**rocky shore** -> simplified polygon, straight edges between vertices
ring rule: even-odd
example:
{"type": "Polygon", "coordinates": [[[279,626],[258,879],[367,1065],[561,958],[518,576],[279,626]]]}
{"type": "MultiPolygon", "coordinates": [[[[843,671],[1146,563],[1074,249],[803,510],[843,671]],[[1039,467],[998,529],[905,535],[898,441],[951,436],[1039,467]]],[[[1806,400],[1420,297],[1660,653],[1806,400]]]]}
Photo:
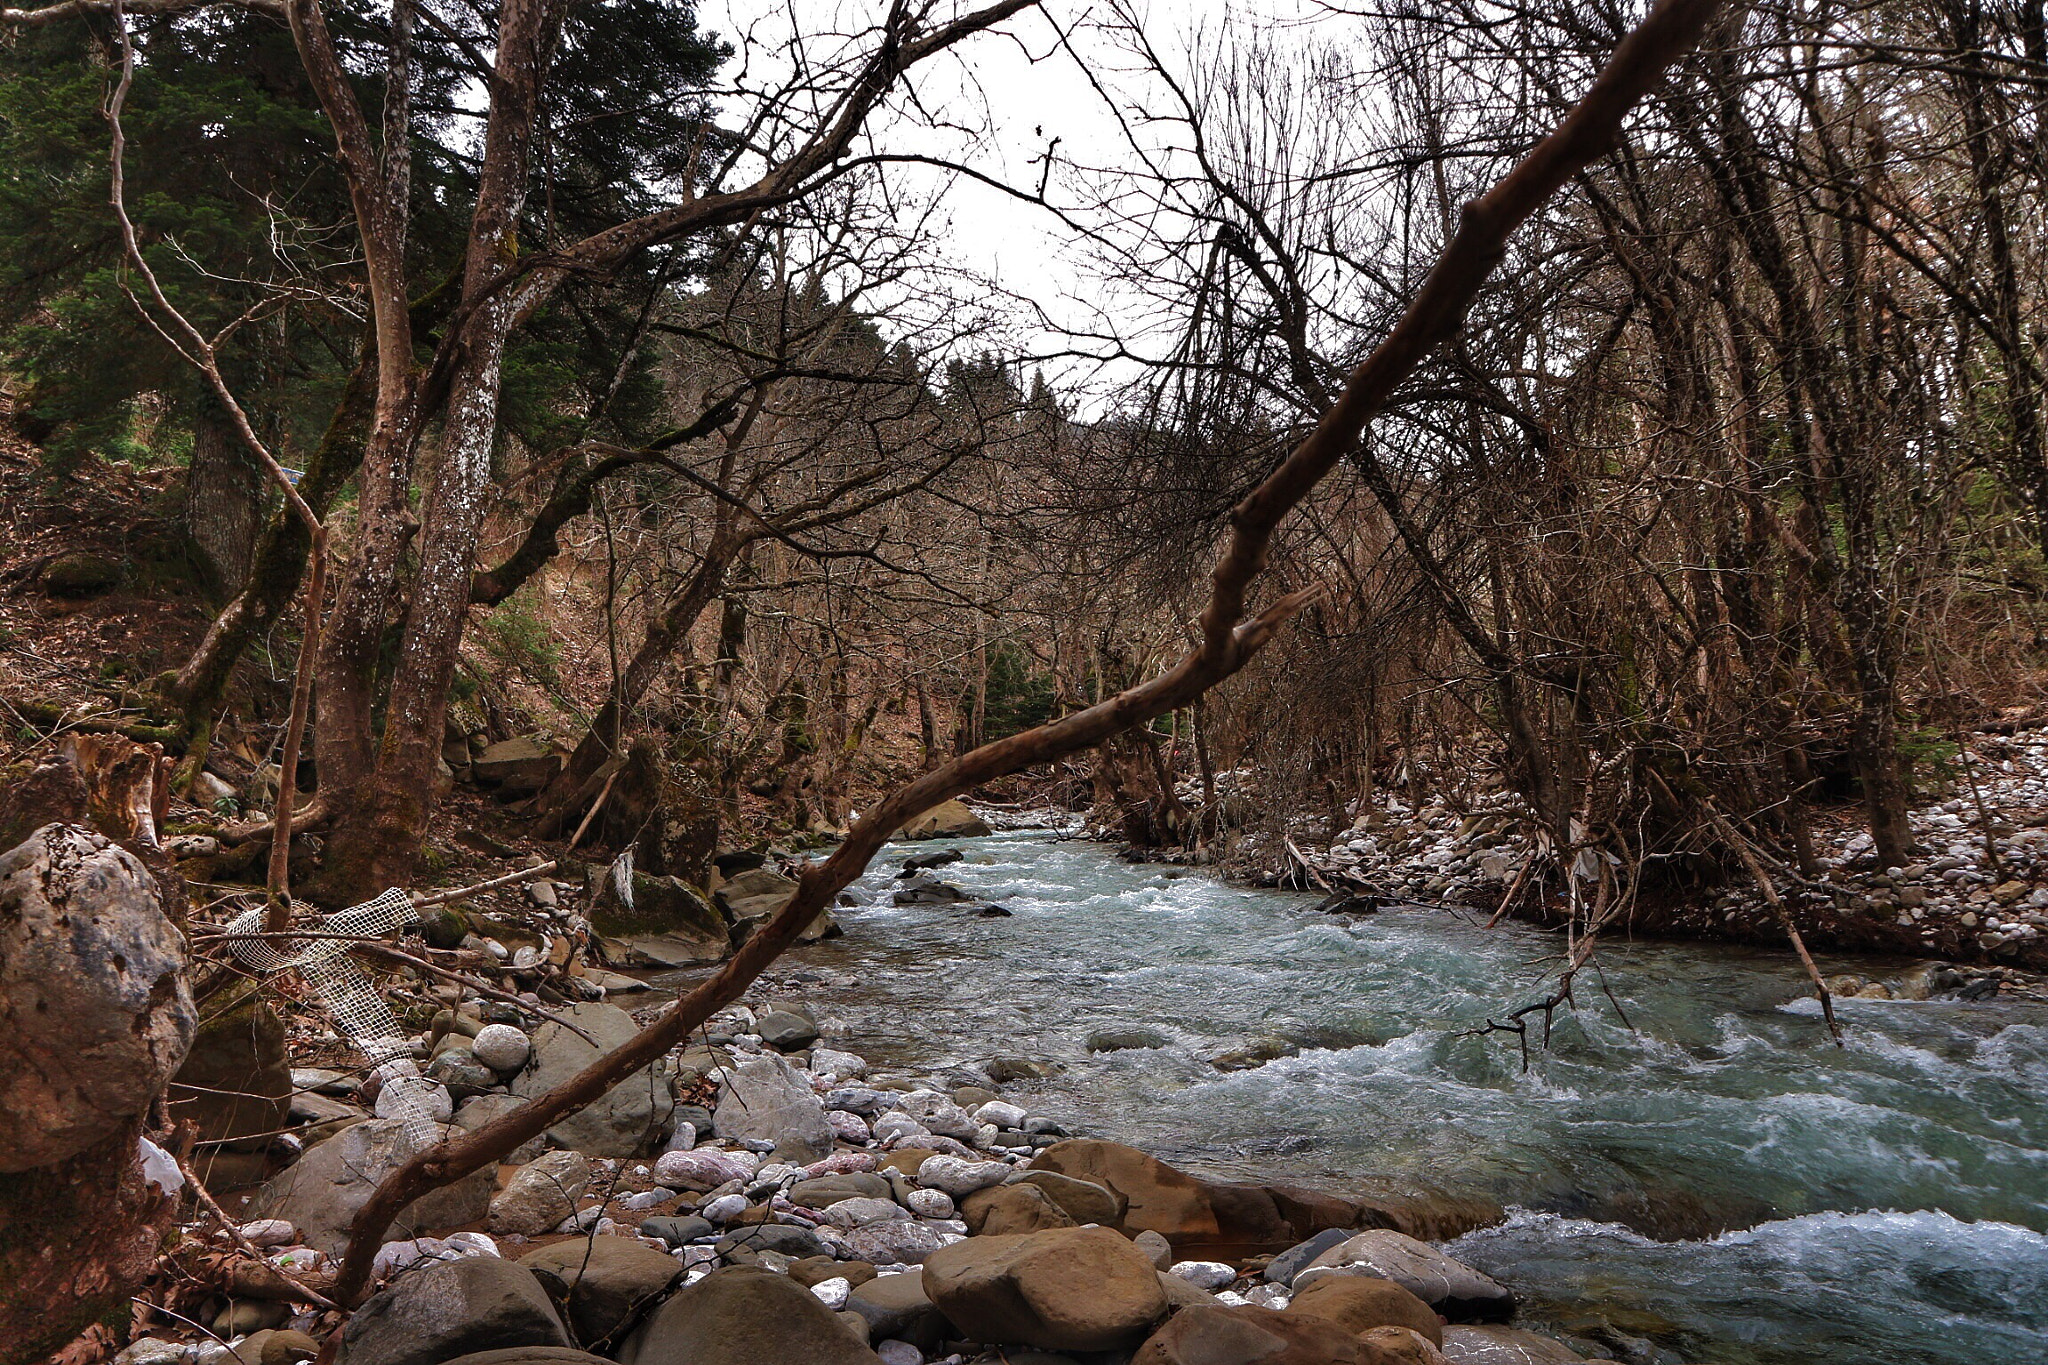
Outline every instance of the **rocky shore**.
{"type": "Polygon", "coordinates": [[[934,1076],[884,1074],[830,1042],[842,1033],[781,982],[715,1017],[705,1033],[516,1155],[517,1163],[475,1174],[412,1205],[376,1256],[376,1294],[350,1315],[310,1301],[331,1279],[351,1219],[378,1180],[416,1148],[421,1117],[469,1128],[521,1103],[632,1034],[634,1018],[615,1003],[453,998],[412,1042],[416,1061],[362,1074],[302,1067],[291,1073],[298,1159],[229,1204],[235,1228],[196,1222],[183,1232],[189,1248],[232,1261],[227,1292],[177,1320],[161,1314],[119,1356],[122,1365],[292,1365],[333,1340],[339,1365],[760,1365],[776,1361],[821,1365],[1324,1365],[1563,1365],[1595,1355],[1514,1325],[1514,1292],[1429,1245],[1498,1218],[1499,1210],[1202,1179],[1117,1143],[1076,1136],[1004,1096],[1004,1085],[1033,1076],[1031,1064],[1011,1057],[934,1076]]]}

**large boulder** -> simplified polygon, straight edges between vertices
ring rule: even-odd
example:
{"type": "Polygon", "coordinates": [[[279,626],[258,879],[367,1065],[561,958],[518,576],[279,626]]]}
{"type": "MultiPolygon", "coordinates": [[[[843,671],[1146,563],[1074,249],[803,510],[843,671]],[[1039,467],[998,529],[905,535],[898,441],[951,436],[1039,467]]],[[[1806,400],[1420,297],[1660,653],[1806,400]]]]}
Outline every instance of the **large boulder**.
{"type": "Polygon", "coordinates": [[[1393,1326],[1411,1329],[1429,1340],[1433,1346],[1442,1347],[1442,1329],[1437,1313],[1418,1297],[1392,1281],[1362,1276],[1330,1276],[1311,1283],[1294,1296],[1284,1311],[1295,1316],[1307,1315],[1331,1321],[1356,1334],[1375,1328],[1393,1326]]]}
{"type": "Polygon", "coordinates": [[[517,1169],[505,1187],[490,1200],[487,1225],[490,1232],[535,1236],[550,1231],[577,1212],[577,1205],[589,1182],[591,1170],[588,1158],[578,1151],[561,1150],[545,1153],[517,1169]]]}
{"type": "Polygon", "coordinates": [[[632,870],[623,859],[601,872],[593,873],[589,917],[596,932],[607,939],[621,940],[643,957],[662,966],[675,967],[719,962],[732,954],[732,940],[725,918],[693,887],[676,877],[656,877],[632,870]]]}
{"type": "MultiPolygon", "coordinates": [[[[657,1146],[668,1128],[674,1107],[664,1062],[658,1060],[631,1075],[594,1104],[548,1128],[547,1136],[555,1145],[595,1156],[628,1157],[643,1155],[657,1146]]],[[[532,1053],[525,1069],[511,1083],[513,1094],[530,1099],[563,1083],[598,1057],[628,1043],[639,1031],[630,1014],[614,1005],[584,1002],[556,1011],[595,1040],[597,1046],[551,1019],[534,1031],[532,1053]]]]}
{"type": "Polygon", "coordinates": [[[627,1338],[619,1354],[621,1365],[879,1365],[882,1360],[810,1292],[786,1275],[741,1266],[717,1271],[674,1295],[627,1338]]]}
{"type": "Polygon", "coordinates": [[[1061,1142],[1038,1154],[1031,1167],[1091,1182],[1112,1191],[1126,1206],[1118,1227],[1129,1236],[1146,1229],[1162,1233],[1178,1252],[1202,1251],[1216,1253],[1212,1258],[1231,1260],[1293,1244],[1298,1230],[1284,1217],[1271,1194],[1262,1188],[1206,1181],[1180,1171],[1139,1150],[1107,1141],[1080,1139],[1061,1142]]]}
{"type": "MultiPolygon", "coordinates": [[[[251,1218],[281,1218],[293,1224],[305,1245],[337,1257],[346,1246],[351,1222],[382,1180],[417,1152],[403,1119],[389,1118],[360,1122],[307,1149],[296,1164],[274,1176],[252,1197],[251,1218]]],[[[486,1216],[495,1183],[495,1171],[487,1166],[444,1188],[429,1192],[400,1212],[387,1236],[389,1240],[411,1239],[475,1223],[486,1216]]]]}
{"type": "Polygon", "coordinates": [[[401,1275],[390,1287],[369,1299],[351,1316],[342,1337],[339,1365],[433,1365],[476,1352],[513,1347],[567,1347],[568,1335],[554,1305],[533,1273],[521,1266],[489,1255],[433,1263],[401,1275]]]}
{"type": "Polygon", "coordinates": [[[1315,1257],[1294,1279],[1293,1286],[1298,1294],[1324,1278],[1339,1276],[1366,1276],[1391,1281],[1412,1293],[1445,1319],[1461,1322],[1504,1322],[1513,1315],[1515,1301],[1511,1292],[1495,1280],[1402,1233],[1384,1228],[1361,1232],[1315,1257]]]}
{"type": "Polygon", "coordinates": [[[844,1308],[867,1321],[873,1340],[898,1339],[929,1350],[951,1331],[948,1321],[925,1293],[921,1272],[877,1276],[851,1288],[844,1308]]]}
{"type": "Polygon", "coordinates": [[[1018,1235],[978,1237],[955,1243],[927,1256],[923,1264],[923,1283],[927,1296],[967,1339],[985,1343],[1013,1343],[1055,1350],[1102,1351],[1126,1349],[1140,1341],[1168,1309],[1153,1265],[1122,1236],[1105,1228],[1067,1228],[1018,1235]]]}
{"type": "Polygon", "coordinates": [[[523,1257],[519,1264],[558,1277],[568,1289],[568,1313],[578,1341],[588,1346],[597,1346],[628,1326],[669,1291],[683,1275],[683,1266],[674,1257],[627,1237],[601,1236],[569,1240],[542,1248],[523,1257]]]}
{"type": "Polygon", "coordinates": [[[717,1133],[727,1139],[775,1142],[774,1159],[806,1164],[820,1160],[832,1153],[835,1134],[818,1097],[805,1074],[779,1055],[763,1055],[724,1070],[714,1120],[717,1133]]]}
{"type": "Polygon", "coordinates": [[[1147,1340],[1132,1359],[1131,1365],[1390,1365],[1385,1354],[1335,1324],[1312,1317],[1297,1317],[1255,1306],[1198,1305],[1184,1308],[1147,1340]]]}
{"type": "Polygon", "coordinates": [[[950,799],[915,816],[894,833],[893,839],[915,841],[949,838],[967,838],[985,836],[992,832],[989,826],[963,803],[955,799],[950,799]]]}
{"type": "Polygon", "coordinates": [[[1033,1169],[1017,1178],[1017,1184],[1036,1187],[1078,1224],[1094,1223],[1114,1227],[1120,1224],[1127,1207],[1125,1200],[1102,1185],[1047,1170],[1033,1169]]]}
{"type": "Polygon", "coordinates": [[[1019,1183],[1000,1185],[975,1191],[967,1195],[959,1204],[960,1215],[973,1235],[1003,1235],[1077,1226],[1077,1221],[1038,1186],[1019,1183]]]}
{"type": "Polygon", "coordinates": [[[262,984],[251,978],[230,978],[226,985],[198,1005],[199,1024],[191,1048],[167,1095],[173,1120],[193,1119],[199,1141],[241,1148],[266,1145],[290,1115],[293,1089],[285,1046],[285,1024],[275,1009],[262,998],[262,984]]]}
{"type": "Polygon", "coordinates": [[[186,976],[185,940],[165,912],[154,880],[138,858],[80,825],[50,824],[0,857],[0,1173],[22,1172],[62,1162],[111,1137],[142,1113],[184,1061],[195,1032],[196,1016],[186,976]]]}
{"type": "Polygon", "coordinates": [[[545,787],[562,768],[564,760],[549,738],[542,734],[517,737],[489,745],[471,761],[471,771],[479,783],[498,787],[508,794],[535,792],[545,787]]]}

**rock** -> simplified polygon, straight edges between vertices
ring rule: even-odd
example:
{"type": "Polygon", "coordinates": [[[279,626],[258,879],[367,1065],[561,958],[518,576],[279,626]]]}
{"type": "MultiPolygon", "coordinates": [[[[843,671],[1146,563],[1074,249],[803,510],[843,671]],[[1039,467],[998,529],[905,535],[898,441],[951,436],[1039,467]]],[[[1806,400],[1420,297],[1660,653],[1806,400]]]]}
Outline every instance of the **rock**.
{"type": "Polygon", "coordinates": [[[1126,1209],[1125,1201],[1102,1185],[1050,1171],[1030,1170],[1020,1176],[1017,1183],[1034,1186],[1041,1190],[1077,1224],[1095,1223],[1115,1228],[1120,1222],[1126,1209]]]}
{"type": "MultiPolygon", "coordinates": [[[[356,1124],[306,1150],[297,1163],[267,1181],[251,1200],[250,1216],[285,1218],[297,1228],[305,1245],[338,1257],[347,1244],[349,1224],[383,1179],[416,1152],[401,1120],[375,1119],[356,1124]]],[[[481,1221],[486,1214],[494,1187],[494,1171],[487,1166],[444,1188],[430,1192],[400,1212],[387,1236],[397,1241],[481,1221]]]]}
{"type": "Polygon", "coordinates": [[[972,1116],[978,1123],[995,1125],[1001,1128],[1020,1129],[1029,1114],[1024,1108],[998,1099],[984,1103],[974,1110],[972,1116]]]}
{"type": "Polygon", "coordinates": [[[841,1141],[864,1145],[873,1138],[872,1129],[865,1119],[847,1110],[831,1109],[826,1111],[826,1118],[836,1137],[841,1141]]]}
{"type": "Polygon", "coordinates": [[[673,1188],[705,1192],[734,1181],[751,1179],[756,1166],[737,1154],[705,1148],[696,1150],[664,1153],[655,1163],[652,1176],[660,1183],[673,1188]]]}
{"type": "Polygon", "coordinates": [[[1211,1059],[1211,1064],[1220,1071],[1235,1071],[1253,1069],[1273,1060],[1298,1055],[1299,1049],[1296,1044],[1276,1036],[1267,1036],[1253,1040],[1244,1047],[1224,1052],[1211,1059]]]}
{"type": "Polygon", "coordinates": [[[929,854],[915,855],[904,860],[898,875],[899,879],[920,871],[924,871],[962,861],[965,855],[958,847],[929,854]]]}
{"type": "Polygon", "coordinates": [[[1007,1084],[1019,1081],[1043,1079],[1049,1075],[1051,1068],[1045,1063],[1027,1058],[1012,1056],[997,1056],[987,1064],[986,1070],[993,1081],[999,1084],[1007,1084]]]}
{"type": "Polygon", "coordinates": [[[1446,1357],[1429,1338],[1412,1329],[1399,1326],[1383,1326],[1365,1330],[1358,1335],[1360,1341],[1381,1353],[1376,1359],[1387,1365],[1447,1365],[1446,1357]]]}
{"type": "Polygon", "coordinates": [[[825,1220],[831,1226],[850,1229],[878,1222],[909,1219],[912,1215],[908,1209],[889,1198],[857,1197],[834,1202],[825,1212],[825,1220]]]}
{"type": "Polygon", "coordinates": [[[676,877],[656,877],[634,871],[623,859],[592,875],[588,911],[593,929],[603,938],[623,940],[636,952],[661,966],[687,966],[721,961],[730,955],[734,945],[725,918],[692,886],[676,877]]]}
{"type": "Polygon", "coordinates": [[[721,1226],[732,1222],[751,1207],[746,1195],[739,1193],[732,1193],[708,1200],[701,1204],[698,1211],[700,1217],[721,1226]]]}
{"type": "MultiPolygon", "coordinates": [[[[751,931],[751,926],[771,918],[790,902],[797,888],[796,881],[764,867],[756,867],[739,872],[719,887],[712,899],[734,921],[736,942],[751,931]]],[[[799,942],[808,943],[837,934],[839,930],[828,908],[821,911],[799,936],[799,942]]]]}
{"type": "Polygon", "coordinates": [[[568,1336],[554,1305],[533,1275],[522,1266],[493,1257],[483,1256],[434,1263],[402,1274],[390,1287],[369,1299],[349,1319],[342,1338],[340,1365],[433,1365],[474,1352],[514,1346],[568,1346],[568,1336]]]}
{"type": "Polygon", "coordinates": [[[683,1266],[673,1257],[631,1238],[598,1236],[546,1246],[523,1257],[518,1264],[556,1276],[568,1289],[567,1310],[577,1341],[595,1348],[637,1320],[643,1309],[668,1292],[683,1275],[683,1266]]]}
{"type": "Polygon", "coordinates": [[[182,1065],[195,1035],[196,1016],[185,973],[187,962],[183,936],[163,911],[155,881],[136,857],[80,825],[45,825],[0,858],[0,1173],[17,1173],[62,1162],[112,1137],[138,1117],[182,1065]]]}
{"type": "Polygon", "coordinates": [[[1443,1356],[1453,1365],[1580,1365],[1584,1358],[1548,1337],[1520,1329],[1489,1325],[1485,1326],[1454,1326],[1443,1329],[1443,1356]]]}
{"type": "Polygon", "coordinates": [[[956,886],[933,877],[919,875],[892,892],[892,903],[899,906],[908,906],[963,903],[971,899],[967,892],[956,886]]]}
{"type": "Polygon", "coordinates": [[[810,1291],[783,1275],[757,1269],[736,1268],[717,1271],[672,1296],[628,1338],[619,1356],[624,1365],[875,1365],[880,1358],[858,1341],[810,1291]]]}
{"type": "Polygon", "coordinates": [[[905,1201],[913,1213],[923,1218],[953,1218],[957,1212],[955,1201],[943,1191],[931,1189],[913,1189],[905,1197],[905,1201]]]}
{"type": "Polygon", "coordinates": [[[960,801],[954,799],[942,803],[913,818],[892,835],[895,840],[920,841],[929,839],[982,837],[991,833],[990,827],[960,801]]]}
{"type": "Polygon", "coordinates": [[[789,1011],[771,1010],[757,1017],[755,1030],[767,1045],[786,1051],[795,1051],[806,1047],[819,1037],[814,1021],[789,1011]]]}
{"type": "MultiPolygon", "coordinates": [[[[632,1157],[653,1150],[667,1130],[674,1107],[663,1061],[657,1061],[629,1076],[595,1104],[547,1129],[547,1136],[555,1145],[599,1156],[632,1157]]],[[[525,1069],[512,1083],[512,1093],[527,1098],[546,1092],[580,1071],[598,1056],[617,1049],[639,1032],[630,1014],[614,1005],[581,1002],[556,1011],[599,1042],[598,1048],[553,1020],[543,1023],[532,1036],[532,1056],[525,1069]]]]}
{"type": "Polygon", "coordinates": [[[263,997],[264,988],[256,978],[234,978],[198,1005],[198,1027],[190,1050],[173,1081],[168,1097],[173,1120],[189,1119],[196,1123],[199,1141],[224,1144],[232,1150],[261,1150],[290,1114],[292,1086],[283,1019],[263,997]]]}
{"type": "Polygon", "coordinates": [[[1183,1261],[1172,1264],[1166,1272],[1209,1293],[1229,1287],[1237,1278],[1237,1272],[1230,1266],[1221,1262],[1205,1261],[1183,1261]]]}
{"type": "Polygon", "coordinates": [[[791,1202],[805,1208],[826,1209],[841,1201],[855,1198],[886,1199],[891,1198],[892,1188],[885,1178],[869,1173],[847,1173],[829,1175],[798,1182],[786,1192],[791,1202]]]}
{"type": "Polygon", "coordinates": [[[112,1365],[181,1365],[185,1358],[186,1347],[182,1344],[154,1337],[145,1336],[136,1339],[114,1356],[112,1365]]]}
{"type": "Polygon", "coordinates": [[[486,1224],[491,1232],[538,1236],[552,1229],[577,1212],[577,1205],[588,1184],[591,1169],[587,1158],[580,1153],[566,1150],[545,1153],[516,1171],[507,1185],[490,1202],[486,1224]]]}
{"type": "Polygon", "coordinates": [[[266,1329],[252,1334],[235,1344],[234,1356],[243,1365],[290,1365],[313,1358],[320,1351],[319,1343],[305,1333],[288,1329],[266,1329]]]}
{"type": "Polygon", "coordinates": [[[951,1331],[951,1326],[925,1293],[921,1273],[874,1277],[853,1286],[844,1307],[867,1321],[873,1338],[903,1340],[922,1347],[934,1346],[951,1331]]]}
{"type": "Polygon", "coordinates": [[[737,1251],[757,1253],[772,1251],[797,1259],[828,1254],[828,1248],[819,1235],[808,1228],[772,1223],[763,1223],[738,1227],[721,1238],[716,1245],[720,1255],[730,1257],[737,1251]]]}
{"type": "Polygon", "coordinates": [[[979,1162],[942,1154],[929,1157],[918,1165],[916,1179],[921,1186],[943,1191],[958,1201],[975,1192],[1005,1182],[1011,1174],[1011,1168],[1001,1162],[979,1162]]]}
{"type": "Polygon", "coordinates": [[[1038,1186],[1020,1183],[997,1185],[972,1192],[960,1201],[959,1211],[970,1232],[976,1235],[996,1235],[1034,1232],[1048,1229],[1077,1226],[1077,1222],[1038,1186]]]}
{"type": "Polygon", "coordinates": [[[678,1216],[657,1216],[644,1219],[638,1227],[643,1235],[653,1237],[672,1245],[681,1245],[710,1235],[716,1231],[714,1225],[702,1217],[691,1215],[678,1216]]]}
{"type": "Polygon", "coordinates": [[[805,1163],[823,1158],[833,1151],[834,1133],[824,1114],[824,1108],[803,1073],[779,1056],[762,1056],[725,1070],[714,1120],[720,1136],[736,1140],[755,1139],[774,1142],[776,1158],[805,1163]]]}
{"type": "Polygon", "coordinates": [[[1134,1246],[1148,1257],[1157,1270],[1164,1271],[1173,1263],[1173,1250],[1167,1239],[1158,1232],[1148,1229],[1139,1232],[1133,1239],[1134,1246]]]}
{"type": "MultiPolygon", "coordinates": [[[[465,1100],[458,1107],[453,1121],[455,1126],[466,1131],[473,1131],[524,1104],[525,1100],[517,1096],[502,1094],[487,1094],[465,1100]]],[[[531,1162],[546,1150],[544,1136],[536,1136],[517,1147],[504,1160],[516,1165],[531,1162]]]]}
{"type": "Polygon", "coordinates": [[[972,1140],[982,1127],[965,1109],[945,1095],[935,1091],[921,1090],[902,1094],[898,1099],[899,1111],[914,1119],[930,1132],[964,1141],[972,1140]]]}
{"type": "Polygon", "coordinates": [[[445,1365],[611,1365],[602,1358],[579,1350],[555,1347],[511,1347],[471,1354],[449,1361],[445,1365]]]}
{"type": "Polygon", "coordinates": [[[867,1067],[865,1060],[854,1054],[827,1048],[816,1048],[811,1052],[810,1069],[813,1075],[836,1081],[841,1081],[860,1078],[866,1075],[867,1067]]]}
{"type": "Polygon", "coordinates": [[[1423,1301],[1443,1317],[1456,1321],[1504,1321],[1513,1315],[1514,1296],[1495,1280],[1454,1260],[1422,1242],[1392,1230],[1378,1229],[1359,1233],[1318,1255],[1291,1282],[1298,1297],[1317,1280],[1332,1275],[1365,1275],[1393,1281],[1423,1301]]]}
{"type": "Polygon", "coordinates": [[[947,1244],[940,1233],[928,1224],[915,1221],[886,1221],[854,1228],[844,1235],[853,1256],[873,1264],[895,1264],[914,1265],[922,1263],[947,1244]]]}
{"type": "Polygon", "coordinates": [[[121,581],[121,568],[114,560],[86,551],[71,551],[53,558],[43,570],[42,581],[45,588],[54,595],[72,598],[90,597],[110,591],[121,581]]]}
{"type": "Polygon", "coordinates": [[[1332,1276],[1312,1282],[1295,1295],[1284,1311],[1296,1315],[1308,1315],[1332,1321],[1355,1334],[1374,1328],[1392,1326],[1410,1329],[1423,1335],[1434,1348],[1443,1346],[1442,1328],[1436,1312],[1416,1296],[1392,1281],[1363,1276],[1332,1276]]]}
{"type": "Polygon", "coordinates": [[[1354,1234],[1348,1229],[1327,1229],[1273,1257],[1263,1273],[1266,1280],[1276,1285],[1289,1286],[1295,1276],[1320,1254],[1348,1240],[1354,1234]]]}
{"type": "Polygon", "coordinates": [[[426,1076],[440,1085],[450,1097],[449,1113],[439,1121],[452,1119],[454,1102],[490,1091],[498,1085],[498,1074],[478,1060],[468,1048],[456,1047],[443,1051],[432,1060],[426,1069],[426,1076]]]}
{"type": "Polygon", "coordinates": [[[482,784],[499,787],[509,794],[536,792],[545,787],[561,769],[563,761],[549,738],[543,735],[526,735],[489,745],[472,760],[471,767],[475,780],[482,784]]]}
{"type": "Polygon", "coordinates": [[[1195,1305],[1181,1310],[1133,1355],[1131,1365],[1385,1365],[1375,1350],[1334,1324],[1311,1317],[1292,1317],[1276,1311],[1252,1306],[1195,1305]]]}
{"type": "Polygon", "coordinates": [[[445,1124],[452,1119],[455,1099],[444,1085],[430,1078],[401,1074],[390,1077],[378,1090],[374,1110],[376,1118],[406,1120],[417,1117],[436,1124],[445,1124]]]}
{"type": "Polygon", "coordinates": [[[479,1030],[472,1042],[470,1050],[475,1059],[494,1072],[505,1073],[516,1071],[525,1064],[531,1052],[531,1040],[518,1028],[504,1024],[489,1024],[479,1030]]]}
{"type": "Polygon", "coordinates": [[[923,1282],[927,1296],[967,1339],[988,1343],[1015,1343],[1057,1350],[1124,1350],[1139,1341],[1168,1308],[1152,1264],[1121,1235],[1104,1228],[1069,1228],[1010,1236],[986,1236],[959,1242],[933,1253],[924,1261],[923,1282]]]}
{"type": "MultiPolygon", "coordinates": [[[[1355,1227],[1365,1212],[1357,1204],[1321,1193],[1280,1186],[1265,1187],[1201,1180],[1179,1171],[1138,1150],[1094,1139],[1063,1141],[1036,1154],[1031,1168],[1073,1176],[1100,1185],[1127,1202],[1118,1226],[1129,1236],[1148,1228],[1163,1234],[1180,1253],[1208,1251],[1208,1259],[1237,1260],[1289,1246],[1329,1226],[1355,1227]]],[[[1456,1232],[1476,1224],[1460,1223],[1456,1232]]]]}
{"type": "Polygon", "coordinates": [[[1098,1053],[1123,1050],[1153,1049],[1166,1047],[1168,1039],[1157,1030],[1141,1027],[1129,1027],[1095,1030],[1086,1035],[1085,1045],[1090,1053],[1098,1053]]]}

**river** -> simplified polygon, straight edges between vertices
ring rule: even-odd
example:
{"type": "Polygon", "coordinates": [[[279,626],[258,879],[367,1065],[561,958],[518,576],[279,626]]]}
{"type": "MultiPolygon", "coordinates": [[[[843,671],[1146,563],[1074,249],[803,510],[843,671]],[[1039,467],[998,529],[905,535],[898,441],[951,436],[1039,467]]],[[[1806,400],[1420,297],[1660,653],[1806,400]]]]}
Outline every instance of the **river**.
{"type": "MultiPolygon", "coordinates": [[[[2040,1003],[1842,1001],[1846,1047],[1831,1044],[1791,956],[1690,944],[1607,942],[1571,1009],[1558,1012],[1547,1047],[1534,1027],[1527,1070],[1514,1037],[1474,1031],[1552,988],[1559,937],[1418,908],[1348,919],[1306,913],[1313,897],[1235,887],[1198,872],[1122,863],[1099,845],[1013,831],[959,844],[968,857],[938,874],[1013,914],[980,919],[956,906],[891,906],[887,883],[903,855],[940,846],[892,846],[855,890],[863,904],[839,911],[846,936],[798,951],[787,966],[822,969],[815,1003],[851,1026],[844,1044],[880,1066],[924,1073],[1005,1053],[1054,1063],[1050,1078],[1010,1087],[1032,1110],[1208,1173],[1361,1190],[1391,1184],[1488,1197],[1511,1208],[1506,1224],[1460,1238],[1447,1250],[1518,1289],[1530,1322],[1585,1334],[1640,1362],[1867,1365],[2048,1361],[2048,1012],[2040,1003]],[[1262,1035],[1280,1035],[1302,1050],[1251,1070],[1222,1074],[1208,1059],[1262,1035]],[[1090,1053],[1091,1033],[1149,1029],[1158,1045],[1090,1053]]],[[[1822,964],[1882,976],[1887,964],[1822,964]]]]}

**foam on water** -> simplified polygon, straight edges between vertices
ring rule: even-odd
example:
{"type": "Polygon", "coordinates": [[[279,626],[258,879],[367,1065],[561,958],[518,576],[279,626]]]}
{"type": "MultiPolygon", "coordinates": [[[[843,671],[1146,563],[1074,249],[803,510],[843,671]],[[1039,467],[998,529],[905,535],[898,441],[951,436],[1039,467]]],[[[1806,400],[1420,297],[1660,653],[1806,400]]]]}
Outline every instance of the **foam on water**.
{"type": "Polygon", "coordinates": [[[1547,993],[1560,945],[1553,935],[1418,910],[1344,920],[1305,914],[1314,897],[1248,890],[1117,861],[1100,847],[1011,833],[961,844],[969,859],[935,873],[1014,913],[985,921],[956,906],[889,906],[891,857],[856,888],[865,903],[839,912],[848,934],[795,955],[862,981],[817,1002],[853,1027],[847,1045],[881,1067],[923,1072],[1009,1053],[1053,1062],[1053,1077],[1017,1093],[1034,1110],[1220,1175],[1281,1177],[1340,1190],[1391,1180],[1538,1209],[1464,1242],[1561,1323],[1583,1303],[1603,1305],[1607,1330],[1649,1342],[1633,1358],[1771,1364],[1809,1359],[1849,1365],[1954,1360],[2048,1361],[2039,1313],[2048,1291],[2048,1008],[2006,1003],[1843,1002],[1849,1046],[1834,1048],[1788,955],[1709,946],[1611,943],[1599,958],[1626,1023],[1589,974],[1542,1049],[1533,1024],[1528,1070],[1513,1037],[1475,1031],[1547,993]],[[1300,1051],[1253,1070],[1221,1074],[1207,1059],[1273,1034],[1300,1051]],[[1090,1054],[1090,1032],[1139,1026],[1159,1033],[1165,1046],[1090,1054]],[[1691,1242],[1656,1242],[1598,1220],[1616,1218],[1691,1242]],[[2005,1302],[2025,1288],[2032,1307],[2005,1302]]]}

